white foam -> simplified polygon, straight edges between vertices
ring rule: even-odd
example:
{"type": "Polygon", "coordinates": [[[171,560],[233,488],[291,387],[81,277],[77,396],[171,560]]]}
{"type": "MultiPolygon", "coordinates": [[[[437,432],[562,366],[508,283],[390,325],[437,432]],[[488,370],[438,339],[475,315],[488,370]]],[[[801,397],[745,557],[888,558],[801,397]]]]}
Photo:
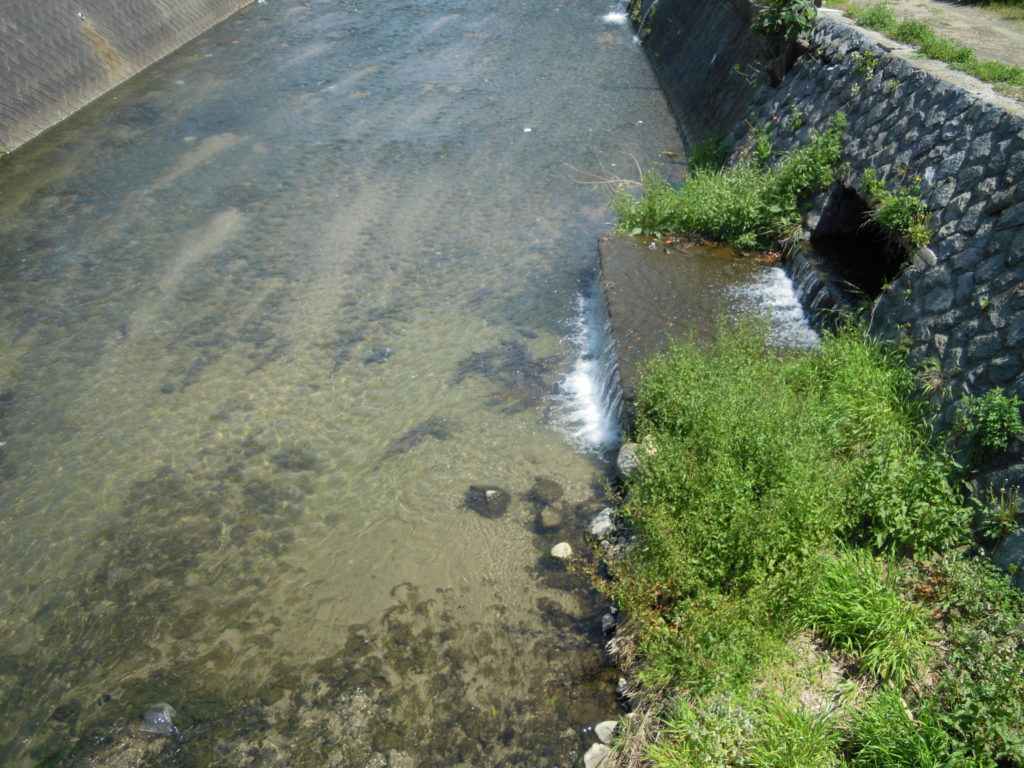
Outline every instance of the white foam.
{"type": "Polygon", "coordinates": [[[618,445],[620,436],[621,388],[607,315],[602,299],[587,299],[582,293],[577,296],[577,313],[567,340],[575,351],[575,360],[572,370],[560,381],[556,397],[558,422],[571,441],[584,450],[605,451],[618,445]]]}
{"type": "Polygon", "coordinates": [[[623,26],[627,24],[629,20],[627,3],[623,0],[620,0],[612,5],[607,13],[601,17],[603,22],[619,26],[623,26]]]}
{"type": "Polygon", "coordinates": [[[736,287],[734,293],[743,310],[755,312],[768,320],[770,325],[770,342],[784,347],[807,348],[817,346],[820,342],[819,336],[810,324],[795,293],[791,279],[781,267],[766,267],[752,283],[736,287]]]}

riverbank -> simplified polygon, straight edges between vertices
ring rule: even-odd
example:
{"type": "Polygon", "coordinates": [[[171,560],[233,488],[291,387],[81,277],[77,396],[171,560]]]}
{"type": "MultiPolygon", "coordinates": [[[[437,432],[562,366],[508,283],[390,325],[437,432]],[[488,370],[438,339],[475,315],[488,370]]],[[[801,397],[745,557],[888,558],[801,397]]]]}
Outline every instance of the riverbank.
{"type": "Polygon", "coordinates": [[[623,534],[601,537],[616,544],[603,549],[609,580],[597,582],[627,617],[609,646],[633,678],[625,693],[634,705],[619,746],[618,765],[666,767],[698,765],[823,766],[1019,765],[1023,759],[1024,635],[1018,627],[1024,598],[984,556],[1007,531],[1020,505],[1008,495],[974,501],[964,491],[963,472],[927,425],[934,407],[896,349],[852,325],[824,338],[819,350],[782,353],[767,345],[762,329],[750,324],[723,331],[713,345],[684,344],[650,362],[639,386],[634,450],[640,461],[626,478],[618,515],[636,542],[623,548],[623,534]]]}
{"type": "MultiPolygon", "coordinates": [[[[839,182],[807,208],[803,236],[813,244],[824,235],[858,238],[867,217],[880,227],[888,248],[905,249],[866,298],[865,325],[844,323],[811,352],[778,352],[753,325],[723,331],[715,343],[685,343],[654,359],[633,386],[637,416],[631,449],[640,459],[623,486],[618,514],[624,528],[600,548],[609,580],[595,580],[625,616],[609,646],[633,678],[623,690],[632,704],[616,758],[621,766],[1003,766],[1024,765],[1022,597],[1009,583],[1019,578],[1019,445],[1021,377],[1017,368],[997,381],[996,366],[1018,364],[1016,349],[1003,349],[1000,329],[1017,324],[1018,305],[1009,294],[1019,256],[1020,217],[1005,218],[999,194],[1020,200],[1016,170],[989,184],[986,149],[998,145],[1015,157],[1021,151],[1019,107],[978,84],[950,86],[959,76],[925,65],[834,18],[817,23],[806,54],[773,86],[760,85],[757,45],[723,46],[702,58],[710,33],[687,47],[692,19],[708,13],[721,40],[731,39],[746,22],[740,4],[695,8],[671,2],[641,4],[636,14],[653,63],[693,151],[706,138],[737,148],[733,160],[759,153],[786,157],[842,110],[850,115],[839,182]],[[732,124],[727,111],[700,108],[737,79],[747,79],[749,112],[732,124]],[[975,304],[995,331],[992,350],[949,356],[949,337],[968,341],[985,330],[967,320],[975,304]],[[985,270],[964,256],[991,252],[994,236],[1000,256],[985,270]],[[914,215],[900,227],[883,211],[891,203],[914,215]],[[939,296],[935,289],[962,276],[963,289],[939,296]],[[950,210],[949,201],[963,194],[964,210],[950,210]]],[[[656,188],[636,209],[642,215],[675,211],[677,200],[656,188]]],[[[666,231],[627,216],[619,220],[624,231],[666,231]]],[[[874,244],[860,242],[861,260],[874,244]]]]}

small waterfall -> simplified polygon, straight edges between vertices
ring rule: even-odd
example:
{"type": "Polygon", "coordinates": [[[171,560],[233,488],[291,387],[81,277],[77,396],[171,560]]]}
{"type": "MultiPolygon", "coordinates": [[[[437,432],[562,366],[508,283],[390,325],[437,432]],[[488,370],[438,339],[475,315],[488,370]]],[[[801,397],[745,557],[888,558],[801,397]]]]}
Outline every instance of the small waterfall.
{"type": "Polygon", "coordinates": [[[596,279],[587,290],[581,290],[577,297],[577,312],[569,339],[577,355],[572,370],[560,381],[558,398],[561,404],[561,420],[566,431],[572,440],[583,448],[600,451],[610,450],[618,446],[620,438],[623,397],[610,321],[603,293],[596,279]]]}
{"type": "Polygon", "coordinates": [[[795,250],[786,261],[785,268],[792,281],[795,292],[810,321],[817,327],[827,326],[835,316],[835,311],[851,308],[853,302],[847,291],[843,289],[821,255],[816,252],[808,241],[801,247],[795,250]]]}

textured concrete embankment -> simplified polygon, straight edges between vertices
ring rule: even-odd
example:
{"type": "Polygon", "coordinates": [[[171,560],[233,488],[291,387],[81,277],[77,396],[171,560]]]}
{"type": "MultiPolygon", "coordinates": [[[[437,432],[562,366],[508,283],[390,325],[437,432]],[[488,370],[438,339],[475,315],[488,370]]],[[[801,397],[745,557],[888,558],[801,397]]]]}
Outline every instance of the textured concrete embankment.
{"type": "Polygon", "coordinates": [[[243,7],[253,0],[75,0],[4,0],[0,5],[0,152],[11,151],[243,7]]]}

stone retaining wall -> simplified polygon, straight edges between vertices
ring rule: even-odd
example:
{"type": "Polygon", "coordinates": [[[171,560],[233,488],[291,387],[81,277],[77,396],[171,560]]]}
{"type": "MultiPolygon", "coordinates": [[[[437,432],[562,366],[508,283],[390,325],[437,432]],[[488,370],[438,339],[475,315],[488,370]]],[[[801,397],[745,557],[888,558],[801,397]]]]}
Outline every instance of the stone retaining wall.
{"type": "MultiPolygon", "coordinates": [[[[776,126],[776,148],[788,150],[805,142],[811,129],[823,129],[833,114],[844,110],[849,120],[845,147],[851,170],[843,184],[863,194],[863,172],[872,168],[892,192],[901,184],[918,184],[921,196],[930,211],[934,235],[928,247],[913,257],[871,308],[872,328],[908,347],[912,366],[931,360],[939,363],[950,389],[944,419],[950,421],[963,394],[979,394],[997,386],[1024,397],[1024,117],[923,70],[891,53],[855,28],[828,18],[819,20],[812,41],[813,56],[802,57],[778,89],[763,89],[753,105],[754,123],[776,126]]],[[[985,481],[1024,486],[1024,461],[1018,446],[1010,461],[985,481]]]]}
{"type": "Polygon", "coordinates": [[[253,0],[34,0],[3,0],[0,4],[0,154],[12,150],[227,17],[253,0]]]}

